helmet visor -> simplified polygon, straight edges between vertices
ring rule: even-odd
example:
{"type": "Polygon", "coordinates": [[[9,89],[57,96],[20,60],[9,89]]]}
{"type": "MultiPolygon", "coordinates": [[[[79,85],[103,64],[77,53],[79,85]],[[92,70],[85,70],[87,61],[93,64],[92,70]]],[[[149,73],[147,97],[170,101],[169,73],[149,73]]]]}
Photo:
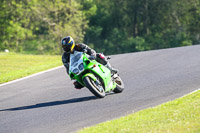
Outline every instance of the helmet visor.
{"type": "Polygon", "coordinates": [[[70,51],[72,46],[73,46],[73,41],[67,42],[65,41],[67,40],[63,40],[62,43],[62,47],[64,51],[69,52],[70,51]]]}
{"type": "Polygon", "coordinates": [[[73,42],[74,41],[68,42],[65,41],[67,40],[63,40],[62,43],[63,46],[68,46],[66,45],[72,46],[73,42]]]}

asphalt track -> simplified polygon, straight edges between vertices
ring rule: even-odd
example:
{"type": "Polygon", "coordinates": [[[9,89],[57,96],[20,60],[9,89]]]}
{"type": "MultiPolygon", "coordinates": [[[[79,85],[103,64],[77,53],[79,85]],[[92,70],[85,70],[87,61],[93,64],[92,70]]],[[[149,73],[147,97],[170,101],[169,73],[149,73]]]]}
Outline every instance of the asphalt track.
{"type": "Polygon", "coordinates": [[[155,106],[164,102],[175,99],[200,88],[200,45],[186,47],[158,50],[143,52],[125,54],[117,55],[113,55],[110,61],[114,66],[120,70],[120,75],[125,84],[125,90],[119,94],[108,94],[105,98],[101,99],[95,98],[85,87],[81,90],[75,90],[73,87],[72,82],[66,74],[64,67],[13,83],[6,85],[0,87],[0,133],[63,133],[74,132],[84,127],[93,125],[138,111],[146,108],[155,106]]]}

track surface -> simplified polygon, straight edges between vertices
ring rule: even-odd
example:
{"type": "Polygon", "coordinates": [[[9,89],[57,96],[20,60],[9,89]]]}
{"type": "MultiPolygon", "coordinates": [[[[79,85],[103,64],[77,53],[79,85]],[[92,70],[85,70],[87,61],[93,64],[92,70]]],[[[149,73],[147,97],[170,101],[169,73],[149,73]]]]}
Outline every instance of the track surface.
{"type": "Polygon", "coordinates": [[[139,110],[157,105],[162,103],[182,96],[199,88],[200,88],[200,45],[185,47],[152,51],[126,54],[114,55],[110,61],[116,68],[119,68],[121,77],[124,81],[126,89],[120,94],[115,94],[111,93],[102,99],[96,99],[85,87],[81,90],[75,90],[73,87],[72,82],[66,74],[64,67],[53,71],[49,72],[11,84],[0,87],[0,133],[62,133],[73,132],[86,126],[90,126],[108,120],[120,117],[139,110]]]}

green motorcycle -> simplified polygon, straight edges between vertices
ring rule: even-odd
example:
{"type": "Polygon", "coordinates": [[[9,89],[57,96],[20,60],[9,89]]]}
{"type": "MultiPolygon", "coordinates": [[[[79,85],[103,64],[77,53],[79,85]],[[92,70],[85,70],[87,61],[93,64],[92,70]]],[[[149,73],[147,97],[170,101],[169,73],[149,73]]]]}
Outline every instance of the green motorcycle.
{"type": "Polygon", "coordinates": [[[85,53],[87,52],[80,52],[76,51],[72,54],[70,54],[69,75],[72,80],[76,80],[82,85],[86,87],[97,97],[101,98],[105,97],[105,94],[112,91],[116,93],[119,93],[123,91],[124,89],[124,84],[123,82],[117,73],[116,74],[112,74],[110,70],[106,67],[95,60],[90,59],[90,56],[85,53]]]}

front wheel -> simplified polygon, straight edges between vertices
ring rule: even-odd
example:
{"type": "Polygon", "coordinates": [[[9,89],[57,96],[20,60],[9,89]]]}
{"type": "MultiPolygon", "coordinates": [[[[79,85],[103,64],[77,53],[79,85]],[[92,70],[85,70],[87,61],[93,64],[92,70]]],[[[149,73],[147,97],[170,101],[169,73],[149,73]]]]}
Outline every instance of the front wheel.
{"type": "Polygon", "coordinates": [[[121,93],[124,89],[124,84],[122,80],[118,75],[115,79],[114,77],[115,84],[116,82],[116,88],[112,91],[116,93],[121,93]]]}
{"type": "Polygon", "coordinates": [[[91,78],[87,76],[83,78],[83,81],[85,85],[96,97],[101,98],[105,97],[105,92],[103,87],[101,83],[98,79],[95,81],[91,78]]]}

